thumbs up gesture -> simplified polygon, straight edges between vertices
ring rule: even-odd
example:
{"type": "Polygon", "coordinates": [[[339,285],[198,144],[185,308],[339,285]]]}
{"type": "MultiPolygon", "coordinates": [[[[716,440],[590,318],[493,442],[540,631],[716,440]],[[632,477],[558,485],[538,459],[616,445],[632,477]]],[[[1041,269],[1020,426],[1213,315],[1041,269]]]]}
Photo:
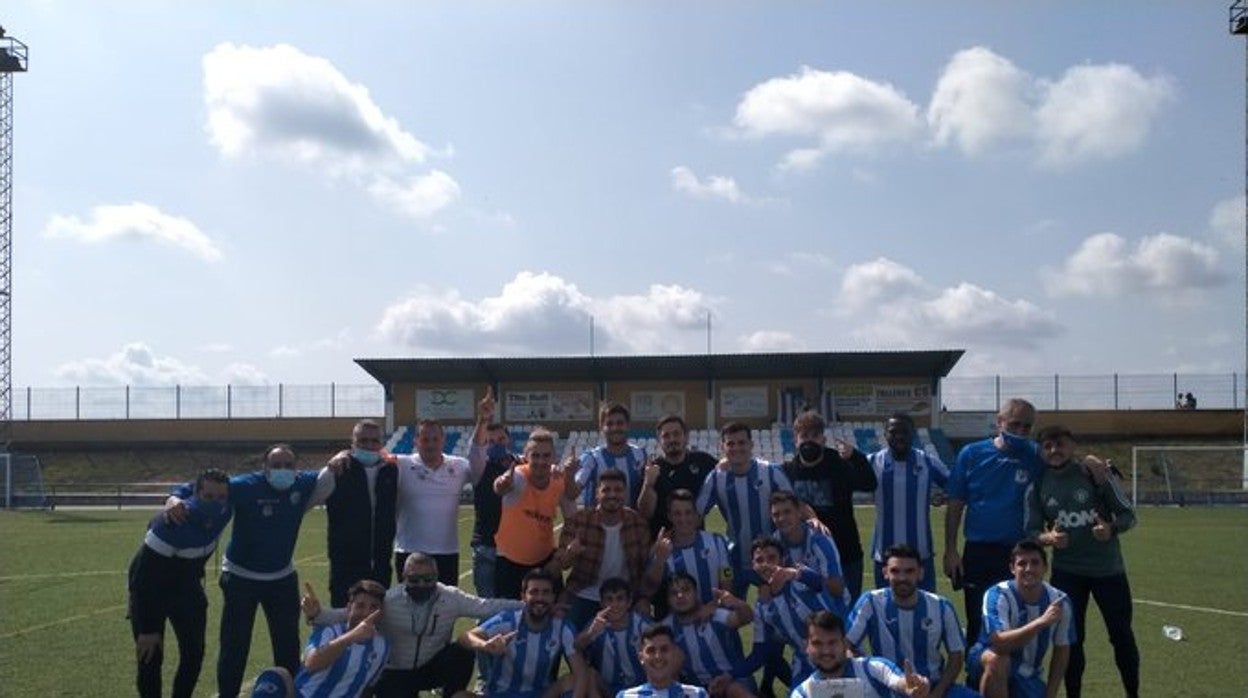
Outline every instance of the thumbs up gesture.
{"type": "Polygon", "coordinates": [[[321,605],[310,583],[304,582],[304,593],[300,599],[300,607],[307,620],[311,622],[318,616],[321,610],[321,605]]]}
{"type": "Polygon", "coordinates": [[[1097,513],[1094,520],[1094,524],[1091,529],[1092,534],[1095,539],[1100,542],[1107,542],[1113,537],[1113,530],[1111,525],[1102,519],[1099,513],[1097,513]]]}

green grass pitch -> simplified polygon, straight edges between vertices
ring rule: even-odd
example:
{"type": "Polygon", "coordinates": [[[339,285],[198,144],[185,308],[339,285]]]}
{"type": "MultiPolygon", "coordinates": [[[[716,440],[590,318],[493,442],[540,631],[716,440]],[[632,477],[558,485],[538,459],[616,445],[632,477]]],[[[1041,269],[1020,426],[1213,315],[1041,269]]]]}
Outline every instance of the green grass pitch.
{"type": "MultiPolygon", "coordinates": [[[[99,509],[49,512],[0,512],[0,695],[8,697],[37,696],[133,696],[133,645],[125,615],[125,569],[141,538],[149,512],[99,509]]],[[[1147,508],[1140,511],[1141,525],[1123,538],[1135,601],[1134,625],[1142,653],[1144,694],[1159,696],[1248,696],[1248,676],[1243,667],[1248,645],[1248,510],[1239,508],[1147,508]],[[1187,637],[1180,643],[1162,637],[1163,624],[1181,625],[1187,637]]],[[[1122,695],[1099,613],[1094,606],[1089,610],[1087,696],[1122,695]]],[[[320,509],[310,512],[304,522],[295,556],[301,581],[309,581],[326,597],[325,516],[320,509]]],[[[212,562],[208,568],[209,608],[208,650],[197,696],[215,696],[216,637],[221,603],[212,562]]],[[[271,658],[264,622],[258,619],[250,657],[249,676],[254,676],[271,658]]],[[[466,548],[471,529],[471,508],[461,509],[460,539],[466,548]]],[[[865,536],[870,534],[871,509],[860,508],[856,515],[865,536]]],[[[165,661],[167,688],[177,659],[172,646],[165,661]]],[[[470,554],[461,554],[464,586],[470,588],[470,554]]],[[[938,541],[943,510],[936,511],[938,541]]],[[[949,594],[948,583],[941,579],[941,593],[949,594]]],[[[954,599],[961,615],[961,598],[954,599]]]]}

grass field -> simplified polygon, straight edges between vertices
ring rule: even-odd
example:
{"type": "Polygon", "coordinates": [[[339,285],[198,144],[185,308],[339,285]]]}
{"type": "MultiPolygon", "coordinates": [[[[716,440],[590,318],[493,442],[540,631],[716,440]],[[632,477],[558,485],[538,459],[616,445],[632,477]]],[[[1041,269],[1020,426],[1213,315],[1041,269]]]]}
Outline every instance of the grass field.
{"type": "MultiPolygon", "coordinates": [[[[125,611],[125,569],[151,512],[104,510],[0,513],[0,696],[133,696],[133,647],[125,611]]],[[[1143,679],[1145,696],[1248,696],[1248,676],[1243,667],[1248,650],[1248,530],[1248,508],[1151,508],[1140,511],[1141,526],[1123,538],[1136,603],[1134,624],[1143,659],[1143,679]],[[1162,637],[1163,624],[1181,625],[1187,638],[1178,643],[1162,637]]],[[[1089,611],[1087,696],[1122,695],[1100,617],[1094,607],[1089,611]]],[[[322,510],[314,510],[305,520],[295,556],[300,577],[326,595],[325,518],[322,510]]],[[[197,695],[215,696],[216,633],[221,601],[210,562],[208,651],[197,695]]],[[[248,675],[256,674],[271,658],[264,623],[258,620],[248,675]]],[[[471,508],[461,510],[461,542],[469,540],[471,508]]],[[[860,508],[856,517],[869,534],[872,511],[860,508]]],[[[461,555],[465,586],[469,586],[470,555],[461,555]]],[[[175,663],[172,648],[166,659],[166,688],[175,663]]],[[[950,593],[942,579],[941,593],[950,593]]]]}

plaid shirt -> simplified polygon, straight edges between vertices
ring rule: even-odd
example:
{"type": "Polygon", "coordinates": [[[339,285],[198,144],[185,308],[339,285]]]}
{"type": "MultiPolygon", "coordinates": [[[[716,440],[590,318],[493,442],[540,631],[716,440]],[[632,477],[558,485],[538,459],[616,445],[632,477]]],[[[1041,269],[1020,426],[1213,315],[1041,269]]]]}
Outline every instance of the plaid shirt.
{"type": "MultiPolygon", "coordinates": [[[[559,550],[565,550],[574,539],[580,538],[582,550],[571,562],[571,568],[562,597],[563,602],[569,602],[582,590],[598,583],[599,572],[604,555],[606,533],[601,522],[601,516],[597,508],[581,510],[564,522],[559,541],[559,550]]],[[[644,581],[645,562],[650,548],[649,525],[645,518],[633,509],[624,508],[621,513],[621,523],[620,540],[624,548],[624,559],[628,574],[628,581],[636,598],[649,597],[653,592],[644,581]]]]}

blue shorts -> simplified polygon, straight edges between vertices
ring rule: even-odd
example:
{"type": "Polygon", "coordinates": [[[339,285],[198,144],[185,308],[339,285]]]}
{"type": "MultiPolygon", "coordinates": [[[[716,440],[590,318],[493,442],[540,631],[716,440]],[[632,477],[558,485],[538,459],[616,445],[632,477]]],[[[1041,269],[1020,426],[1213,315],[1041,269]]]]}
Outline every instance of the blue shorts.
{"type": "MultiPolygon", "coordinates": [[[[1036,676],[1022,676],[1011,667],[1008,690],[1010,698],[1045,698],[1047,691],[1047,687],[1044,681],[1036,676]]],[[[971,682],[978,686],[983,673],[982,656],[985,648],[981,643],[976,643],[967,650],[966,660],[967,674],[971,682]]],[[[952,691],[946,695],[956,696],[952,691]]]]}

